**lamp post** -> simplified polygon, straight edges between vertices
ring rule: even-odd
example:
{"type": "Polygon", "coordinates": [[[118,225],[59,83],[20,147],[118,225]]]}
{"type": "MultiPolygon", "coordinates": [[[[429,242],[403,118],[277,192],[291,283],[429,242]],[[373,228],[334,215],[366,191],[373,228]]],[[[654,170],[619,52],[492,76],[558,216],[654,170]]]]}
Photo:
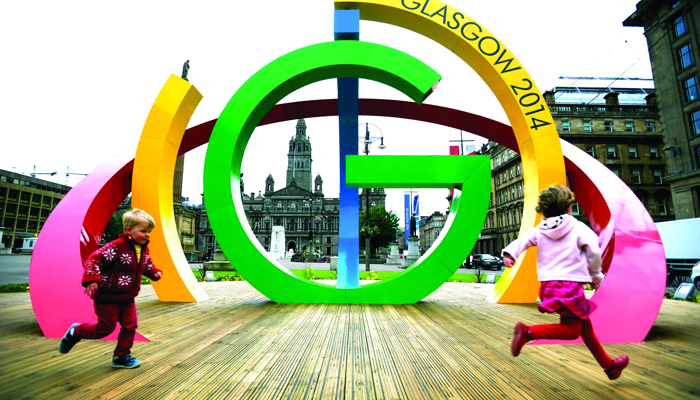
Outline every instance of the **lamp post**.
{"type": "Polygon", "coordinates": [[[681,172],[679,168],[678,169],[678,164],[676,156],[681,154],[681,148],[674,146],[670,145],[663,148],[664,151],[672,151],[672,154],[675,160],[676,168],[676,174],[680,174],[681,172]]]}
{"type": "MultiPolygon", "coordinates": [[[[370,205],[369,198],[370,188],[365,188],[365,197],[366,227],[365,250],[366,254],[365,261],[365,265],[366,271],[370,271],[370,261],[371,257],[370,242],[370,205]]],[[[380,137],[375,136],[371,137],[368,127],[369,123],[365,123],[366,130],[365,133],[364,140],[359,140],[364,146],[363,154],[369,155],[370,151],[370,147],[373,142],[380,140],[379,150],[384,150],[386,147],[383,142],[383,134],[380,128],[372,123],[372,125],[380,130],[380,137]]]]}

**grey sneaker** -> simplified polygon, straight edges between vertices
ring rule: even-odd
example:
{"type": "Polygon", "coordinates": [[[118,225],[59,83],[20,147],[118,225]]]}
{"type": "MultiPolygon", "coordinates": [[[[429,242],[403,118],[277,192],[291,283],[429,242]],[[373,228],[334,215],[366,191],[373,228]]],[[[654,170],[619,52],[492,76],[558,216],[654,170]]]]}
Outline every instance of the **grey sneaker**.
{"type": "Polygon", "coordinates": [[[75,344],[81,340],[80,338],[77,338],[70,334],[71,330],[80,325],[79,323],[73,323],[70,327],[64,336],[59,343],[58,349],[60,353],[64,354],[69,352],[75,344]]]}
{"type": "Polygon", "coordinates": [[[129,354],[119,356],[113,356],[112,361],[112,368],[135,368],[139,366],[141,362],[133,357],[129,354]]]}

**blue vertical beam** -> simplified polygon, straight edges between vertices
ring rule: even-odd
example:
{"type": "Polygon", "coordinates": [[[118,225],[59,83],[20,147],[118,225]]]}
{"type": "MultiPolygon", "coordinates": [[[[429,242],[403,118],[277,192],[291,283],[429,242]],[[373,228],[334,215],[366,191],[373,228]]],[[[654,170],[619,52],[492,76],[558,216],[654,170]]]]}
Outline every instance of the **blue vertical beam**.
{"type": "MultiPolygon", "coordinates": [[[[337,83],[338,90],[339,150],[340,171],[339,176],[340,187],[339,200],[340,205],[339,214],[339,236],[337,282],[336,287],[344,289],[359,288],[359,198],[357,185],[346,185],[346,155],[358,155],[357,133],[359,106],[359,80],[355,78],[338,78],[337,83]]],[[[360,14],[359,10],[334,10],[334,40],[359,40],[359,28],[360,14]]]]}

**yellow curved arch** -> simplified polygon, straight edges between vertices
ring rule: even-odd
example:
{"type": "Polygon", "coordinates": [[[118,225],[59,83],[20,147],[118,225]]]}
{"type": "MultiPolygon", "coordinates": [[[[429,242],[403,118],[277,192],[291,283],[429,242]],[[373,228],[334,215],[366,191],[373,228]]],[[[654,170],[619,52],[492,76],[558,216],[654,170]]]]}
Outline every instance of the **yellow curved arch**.
{"type": "MultiPolygon", "coordinates": [[[[453,52],[474,69],[491,89],[501,104],[513,128],[519,147],[523,165],[525,184],[525,197],[521,233],[536,225],[538,218],[534,210],[539,192],[553,183],[566,183],[564,160],[558,134],[549,110],[534,82],[523,66],[505,45],[480,24],[455,8],[436,0],[335,0],[335,9],[360,9],[360,19],[386,23],[402,27],[421,34],[439,43],[453,52]]],[[[506,270],[488,300],[501,303],[517,303],[534,302],[538,295],[538,285],[536,269],[536,248],[527,252],[512,269],[506,270]]]]}
{"type": "Polygon", "coordinates": [[[190,119],[202,96],[192,84],[176,76],[171,74],[158,95],[147,118],[138,145],[134,162],[132,186],[132,206],[148,212],[154,219],[156,224],[151,236],[150,254],[156,266],[163,271],[162,279],[152,284],[160,301],[177,302],[195,302],[207,300],[208,297],[195,278],[183,253],[176,226],[173,205],[173,180],[176,160],[181,141],[190,119]]]}

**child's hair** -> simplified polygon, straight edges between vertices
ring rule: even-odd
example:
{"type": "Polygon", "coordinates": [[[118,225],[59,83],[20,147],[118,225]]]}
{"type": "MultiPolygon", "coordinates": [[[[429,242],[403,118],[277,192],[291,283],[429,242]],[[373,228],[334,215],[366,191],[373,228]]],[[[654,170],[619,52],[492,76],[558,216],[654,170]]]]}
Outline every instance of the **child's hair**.
{"type": "Polygon", "coordinates": [[[543,190],[539,195],[538,204],[536,208],[536,212],[543,214],[545,218],[566,214],[568,212],[569,208],[575,201],[574,193],[567,187],[562,185],[554,185],[543,190]]]}
{"type": "Polygon", "coordinates": [[[132,211],[128,212],[123,215],[123,227],[125,231],[127,227],[132,227],[139,224],[143,222],[147,223],[149,225],[149,229],[153,229],[155,227],[155,223],[153,219],[149,214],[142,210],[138,209],[133,209],[132,211]]]}

